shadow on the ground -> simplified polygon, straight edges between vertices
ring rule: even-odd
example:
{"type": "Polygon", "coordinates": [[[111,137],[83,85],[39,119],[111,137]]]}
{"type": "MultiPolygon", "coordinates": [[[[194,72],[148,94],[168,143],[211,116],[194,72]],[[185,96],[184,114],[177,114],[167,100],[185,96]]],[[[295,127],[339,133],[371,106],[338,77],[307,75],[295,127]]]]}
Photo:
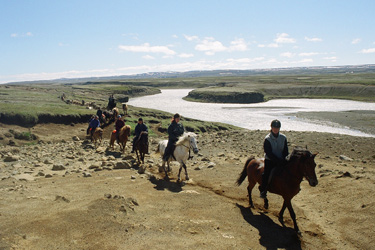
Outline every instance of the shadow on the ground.
{"type": "Polygon", "coordinates": [[[172,192],[176,192],[177,193],[182,191],[181,183],[175,182],[171,182],[170,180],[160,179],[156,178],[155,176],[151,176],[149,179],[151,183],[152,183],[156,186],[154,188],[157,190],[168,190],[172,192]]]}
{"type": "Polygon", "coordinates": [[[301,242],[297,233],[291,228],[283,227],[276,223],[264,213],[254,214],[249,207],[245,207],[237,203],[237,206],[240,210],[243,217],[248,223],[259,231],[260,238],[259,243],[267,249],[271,250],[276,249],[301,250],[301,242]]]}

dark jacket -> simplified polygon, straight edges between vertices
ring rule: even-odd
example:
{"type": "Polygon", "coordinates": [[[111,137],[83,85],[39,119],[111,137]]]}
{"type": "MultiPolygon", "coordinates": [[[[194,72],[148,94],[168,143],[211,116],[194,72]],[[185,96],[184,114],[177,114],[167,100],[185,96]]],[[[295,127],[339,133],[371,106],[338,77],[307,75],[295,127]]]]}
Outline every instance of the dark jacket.
{"type": "Polygon", "coordinates": [[[125,126],[125,122],[123,121],[124,120],[118,119],[115,124],[116,132],[118,133],[123,126],[125,126]]]}
{"type": "Polygon", "coordinates": [[[141,124],[137,124],[135,128],[135,136],[138,137],[140,136],[138,135],[142,134],[140,133],[144,131],[148,132],[148,130],[147,126],[143,123],[141,124]]]}
{"type": "Polygon", "coordinates": [[[169,141],[177,141],[180,136],[184,133],[184,128],[182,124],[181,123],[177,123],[173,120],[171,124],[169,125],[168,130],[169,137],[169,141]]]}
{"type": "Polygon", "coordinates": [[[287,145],[287,141],[286,136],[280,133],[276,135],[271,132],[265,137],[264,144],[265,159],[277,162],[275,161],[284,161],[286,156],[289,154],[287,145]]]}
{"type": "Polygon", "coordinates": [[[99,120],[95,119],[94,119],[90,121],[89,127],[91,128],[95,128],[100,127],[100,123],[99,120]]]}

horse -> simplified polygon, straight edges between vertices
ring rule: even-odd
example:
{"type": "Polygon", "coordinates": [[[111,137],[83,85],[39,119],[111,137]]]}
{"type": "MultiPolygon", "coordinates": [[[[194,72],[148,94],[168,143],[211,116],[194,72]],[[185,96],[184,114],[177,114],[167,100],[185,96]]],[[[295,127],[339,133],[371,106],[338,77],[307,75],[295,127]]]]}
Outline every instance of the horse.
{"type": "Polygon", "coordinates": [[[102,141],[103,137],[102,139],[103,133],[103,129],[102,129],[99,127],[97,127],[93,133],[91,137],[91,140],[94,144],[96,149],[99,143],[99,145],[100,145],[102,141]]]}
{"type": "MultiPolygon", "coordinates": [[[[119,139],[118,144],[120,145],[120,149],[124,154],[125,150],[126,143],[128,140],[130,135],[131,127],[128,125],[124,125],[120,130],[119,135],[119,139]]],[[[116,130],[115,130],[113,131],[112,131],[110,139],[110,146],[113,150],[114,148],[114,143],[116,139],[116,130]]]]}
{"type": "Polygon", "coordinates": [[[122,103],[122,106],[124,114],[125,115],[129,114],[128,113],[128,105],[126,103],[122,103]]]}
{"type": "Polygon", "coordinates": [[[144,163],[144,157],[145,155],[148,151],[148,134],[146,131],[142,131],[139,137],[135,143],[134,147],[137,157],[139,164],[142,160],[143,165],[144,163]]]}
{"type": "MultiPolygon", "coordinates": [[[[185,163],[188,159],[190,155],[190,149],[193,149],[194,154],[197,154],[199,150],[198,149],[196,139],[196,134],[191,132],[188,132],[181,135],[176,143],[176,146],[172,156],[168,159],[167,163],[169,171],[170,169],[169,163],[173,160],[174,160],[180,163],[180,166],[178,176],[178,182],[180,182],[180,176],[182,168],[182,166],[185,170],[186,180],[189,180],[186,164],[185,163]]],[[[160,153],[161,157],[163,158],[164,153],[168,143],[168,140],[163,140],[158,143],[158,147],[156,151],[156,153],[160,153]]],[[[169,179],[166,167],[165,166],[165,162],[163,159],[162,166],[165,172],[166,178],[167,179],[169,179]]]]}
{"type": "MultiPolygon", "coordinates": [[[[294,228],[297,233],[300,233],[296,220],[296,216],[291,203],[292,198],[300,192],[300,184],[305,176],[308,181],[310,186],[315,187],[318,183],[315,171],[316,164],[314,159],[317,153],[313,154],[309,151],[300,147],[296,147],[288,157],[288,161],[285,167],[278,173],[271,173],[273,176],[268,185],[267,189],[269,192],[277,194],[283,197],[284,201],[278,217],[280,222],[284,227],[283,215],[286,208],[288,208],[289,212],[294,224],[294,228]]],[[[239,187],[247,176],[249,183],[247,187],[250,207],[254,209],[254,206],[251,195],[252,190],[256,183],[262,184],[262,174],[264,171],[264,159],[256,159],[253,157],[249,157],[246,162],[244,168],[236,182],[239,187]]],[[[268,199],[264,199],[264,207],[268,210],[268,199]]]]}
{"type": "Polygon", "coordinates": [[[117,107],[113,108],[112,111],[114,120],[115,122],[119,114],[119,111],[117,107]]]}

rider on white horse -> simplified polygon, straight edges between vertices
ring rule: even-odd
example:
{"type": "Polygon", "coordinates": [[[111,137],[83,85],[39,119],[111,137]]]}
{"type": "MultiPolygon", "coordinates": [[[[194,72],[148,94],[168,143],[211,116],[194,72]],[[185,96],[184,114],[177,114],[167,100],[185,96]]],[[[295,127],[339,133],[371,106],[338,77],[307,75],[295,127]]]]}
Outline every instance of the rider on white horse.
{"type": "Polygon", "coordinates": [[[172,155],[175,148],[175,144],[178,140],[178,139],[184,132],[184,128],[180,121],[181,116],[177,113],[174,116],[172,121],[168,128],[168,133],[169,135],[168,142],[163,158],[164,161],[168,161],[169,157],[172,155]]]}

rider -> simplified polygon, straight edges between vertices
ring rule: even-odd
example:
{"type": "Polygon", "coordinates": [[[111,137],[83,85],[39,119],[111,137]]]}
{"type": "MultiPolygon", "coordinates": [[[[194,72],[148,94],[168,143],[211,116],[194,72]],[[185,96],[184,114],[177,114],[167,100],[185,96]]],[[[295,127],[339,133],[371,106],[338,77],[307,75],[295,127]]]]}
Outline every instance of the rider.
{"type": "Polygon", "coordinates": [[[164,161],[168,161],[168,160],[171,154],[172,155],[175,148],[175,144],[178,140],[178,139],[184,132],[184,128],[182,124],[180,122],[181,116],[177,113],[176,113],[173,118],[171,123],[168,128],[168,135],[169,133],[168,143],[164,153],[163,158],[164,161]]]}
{"type": "Polygon", "coordinates": [[[96,114],[95,117],[95,118],[91,120],[89,126],[91,129],[91,134],[90,134],[92,138],[94,131],[95,133],[96,128],[100,127],[100,123],[99,118],[96,114]]]}
{"type": "Polygon", "coordinates": [[[135,147],[135,145],[138,139],[140,139],[140,136],[142,132],[146,132],[147,134],[148,130],[147,126],[143,123],[143,119],[141,118],[139,118],[138,121],[138,123],[135,128],[135,137],[133,139],[133,144],[131,153],[134,153],[135,147]]]}
{"type": "Polygon", "coordinates": [[[279,132],[280,130],[281,124],[279,120],[273,120],[271,123],[271,130],[269,134],[265,138],[263,148],[264,146],[265,158],[265,162],[264,171],[262,177],[262,182],[259,188],[260,192],[260,197],[266,200],[268,180],[271,172],[273,168],[277,167],[281,167],[285,166],[286,162],[285,157],[289,154],[288,149],[287,143],[287,139],[285,135],[279,132]]]}
{"type": "Polygon", "coordinates": [[[118,118],[115,124],[116,134],[116,139],[118,143],[119,140],[119,135],[121,128],[125,126],[125,122],[122,119],[121,115],[118,115],[117,119],[118,118]]]}
{"type": "Polygon", "coordinates": [[[90,131],[91,126],[90,128],[91,121],[95,119],[95,115],[92,115],[88,122],[88,127],[86,131],[86,134],[89,135],[90,131]]]}

